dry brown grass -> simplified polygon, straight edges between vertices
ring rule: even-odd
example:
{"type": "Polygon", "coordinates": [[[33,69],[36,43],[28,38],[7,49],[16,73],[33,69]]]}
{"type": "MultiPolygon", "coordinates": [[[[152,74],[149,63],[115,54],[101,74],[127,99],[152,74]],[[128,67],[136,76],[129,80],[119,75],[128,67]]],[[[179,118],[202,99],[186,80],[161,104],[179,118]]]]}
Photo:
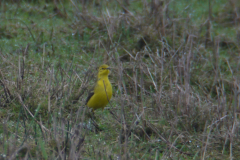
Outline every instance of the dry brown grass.
{"type": "MultiPolygon", "coordinates": [[[[176,14],[170,1],[142,1],[142,11],[138,10],[132,6],[130,1],[105,2],[101,1],[83,1],[79,2],[71,0],[69,1],[48,1],[45,6],[48,10],[49,4],[54,9],[50,13],[43,8],[39,8],[46,17],[56,17],[67,22],[62,26],[56,27],[51,30],[34,25],[25,28],[24,33],[30,31],[38,37],[26,45],[10,52],[0,51],[0,103],[1,129],[0,150],[2,159],[169,159],[236,159],[240,158],[239,123],[239,115],[240,111],[239,102],[239,43],[237,37],[225,36],[228,32],[219,34],[219,28],[223,27],[237,28],[239,24],[238,1],[226,2],[223,7],[216,14],[215,2],[211,3],[207,14],[200,24],[191,18],[190,14],[186,17],[176,14]],[[88,109],[84,106],[87,90],[93,84],[96,73],[95,68],[102,63],[106,63],[113,67],[110,77],[114,88],[114,95],[109,106],[103,111],[96,111],[95,120],[90,120],[91,115],[88,109]],[[60,54],[66,46],[80,46],[64,54],[60,54]],[[74,42],[70,41],[69,34],[72,34],[74,42]],[[226,12],[229,16],[221,18],[226,12]],[[47,35],[48,40],[42,35],[47,35]],[[99,128],[93,125],[97,124],[99,128]]],[[[15,23],[14,21],[0,28],[0,37],[11,38],[16,36],[16,29],[5,29],[15,23]]],[[[5,1],[0,1],[3,8],[8,8],[5,1]]],[[[23,2],[19,2],[18,6],[24,9],[23,2]]],[[[37,6],[43,4],[37,1],[37,6]]]]}

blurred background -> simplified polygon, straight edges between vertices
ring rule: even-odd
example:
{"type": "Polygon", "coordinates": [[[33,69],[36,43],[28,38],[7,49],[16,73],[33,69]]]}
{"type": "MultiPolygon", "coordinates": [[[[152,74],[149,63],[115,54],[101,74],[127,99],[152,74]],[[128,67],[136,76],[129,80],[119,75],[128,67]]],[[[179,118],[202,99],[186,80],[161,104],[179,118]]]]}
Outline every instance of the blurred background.
{"type": "Polygon", "coordinates": [[[0,0],[0,122],[0,159],[156,159],[240,159],[240,131],[239,80],[240,1],[234,0],[123,0],[0,0]],[[113,85],[113,97],[105,109],[96,111],[94,121],[99,127],[94,126],[90,117],[91,112],[85,105],[86,94],[96,81],[97,67],[106,62],[112,69],[109,78],[113,85]]]}

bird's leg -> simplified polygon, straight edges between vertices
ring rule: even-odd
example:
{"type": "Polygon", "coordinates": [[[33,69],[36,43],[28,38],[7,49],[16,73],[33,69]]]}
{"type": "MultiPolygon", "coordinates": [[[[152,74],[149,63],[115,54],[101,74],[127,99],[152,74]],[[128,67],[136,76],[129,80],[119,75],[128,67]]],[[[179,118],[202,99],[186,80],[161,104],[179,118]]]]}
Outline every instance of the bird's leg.
{"type": "Polygon", "coordinates": [[[92,123],[95,127],[97,132],[100,131],[102,131],[102,128],[101,130],[98,124],[97,124],[95,120],[96,118],[94,114],[94,110],[93,108],[90,114],[89,113],[90,118],[92,121],[92,123]]]}

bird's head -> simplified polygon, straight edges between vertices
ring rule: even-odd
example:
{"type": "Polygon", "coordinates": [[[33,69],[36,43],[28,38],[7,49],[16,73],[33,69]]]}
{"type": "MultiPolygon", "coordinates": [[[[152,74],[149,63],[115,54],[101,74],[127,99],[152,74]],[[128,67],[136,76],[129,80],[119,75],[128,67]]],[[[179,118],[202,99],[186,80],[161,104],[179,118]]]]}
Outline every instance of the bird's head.
{"type": "Polygon", "coordinates": [[[110,71],[109,69],[110,69],[108,65],[104,64],[100,66],[98,70],[98,78],[102,77],[103,76],[109,76],[107,75],[111,72],[110,71]]]}

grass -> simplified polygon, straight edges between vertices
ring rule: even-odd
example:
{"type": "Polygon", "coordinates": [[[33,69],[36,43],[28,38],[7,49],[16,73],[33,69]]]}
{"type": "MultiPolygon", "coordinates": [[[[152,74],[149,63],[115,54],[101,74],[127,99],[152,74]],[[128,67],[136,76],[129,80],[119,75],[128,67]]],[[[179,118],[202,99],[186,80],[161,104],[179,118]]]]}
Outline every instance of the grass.
{"type": "Polygon", "coordinates": [[[236,1],[211,1],[210,6],[208,1],[137,1],[133,0],[121,1],[75,1],[71,0],[51,1],[24,0],[19,2],[2,0],[0,4],[0,85],[0,115],[1,119],[0,132],[0,159],[239,159],[239,112],[239,46],[239,11],[240,3],[236,1]],[[110,103],[103,111],[99,110],[95,112],[96,122],[99,126],[100,130],[95,127],[90,117],[89,109],[84,106],[88,90],[94,84],[97,72],[96,68],[105,62],[113,68],[110,78],[113,85],[114,95],[110,103]]]}

